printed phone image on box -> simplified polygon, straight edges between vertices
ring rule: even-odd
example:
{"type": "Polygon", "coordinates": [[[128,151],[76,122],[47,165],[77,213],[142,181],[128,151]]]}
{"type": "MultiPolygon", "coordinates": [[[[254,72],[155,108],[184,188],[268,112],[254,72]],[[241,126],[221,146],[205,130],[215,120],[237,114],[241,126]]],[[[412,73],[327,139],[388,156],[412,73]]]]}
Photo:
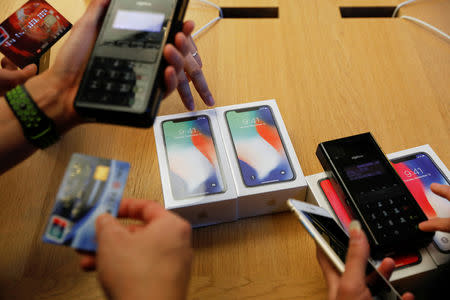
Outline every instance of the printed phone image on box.
{"type": "Polygon", "coordinates": [[[170,184],[174,200],[180,200],[198,196],[215,194],[224,192],[226,189],[222,174],[222,170],[217,155],[216,146],[211,129],[210,120],[207,115],[200,115],[191,117],[162,121],[162,128],[169,169],[170,184]]]}
{"type": "Polygon", "coordinates": [[[97,247],[95,236],[95,222],[97,217],[104,213],[110,213],[113,217],[117,215],[123,192],[127,179],[130,167],[129,163],[121,161],[100,158],[79,154],[74,154],[72,156],[57,194],[56,201],[43,237],[43,241],[54,244],[71,246],[73,248],[86,251],[95,251],[97,247]]]}
{"type": "Polygon", "coordinates": [[[243,181],[246,186],[250,187],[279,182],[290,181],[295,179],[295,174],[292,168],[291,163],[287,154],[271,109],[267,104],[262,106],[252,107],[227,111],[225,114],[232,140],[236,156],[237,156],[240,170],[243,181]]]}
{"type": "MultiPolygon", "coordinates": [[[[450,185],[449,181],[429,156],[424,152],[420,152],[391,160],[394,167],[416,200],[423,211],[429,219],[438,217],[443,218],[450,218],[450,202],[446,199],[435,194],[430,189],[431,183],[437,183],[445,185],[450,185]]],[[[437,231],[433,240],[438,249],[442,252],[446,253],[450,253],[450,233],[437,231]]]]}
{"type": "Polygon", "coordinates": [[[38,59],[72,27],[71,23],[44,0],[31,0],[27,2],[8,18],[0,24],[0,51],[18,66],[22,68],[31,63],[36,63],[38,59]]]}

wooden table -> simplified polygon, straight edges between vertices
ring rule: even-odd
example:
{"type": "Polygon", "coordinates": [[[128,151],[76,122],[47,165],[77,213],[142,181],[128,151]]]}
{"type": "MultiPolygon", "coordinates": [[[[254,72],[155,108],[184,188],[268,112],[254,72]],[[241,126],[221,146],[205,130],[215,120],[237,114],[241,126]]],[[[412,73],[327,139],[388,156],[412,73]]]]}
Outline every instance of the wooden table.
{"type": "MultiPolygon", "coordinates": [[[[278,104],[304,172],[308,175],[323,171],[315,155],[316,145],[322,141],[368,131],[372,132],[387,153],[429,143],[445,163],[450,166],[450,43],[437,35],[407,20],[395,19],[341,19],[338,6],[397,5],[401,0],[321,0],[311,1],[289,0],[214,0],[223,6],[279,6],[279,19],[224,19],[200,37],[197,42],[211,90],[219,106],[275,98],[278,104]]],[[[82,125],[65,136],[60,143],[45,151],[40,151],[20,165],[0,177],[0,299],[100,299],[104,297],[93,273],[84,273],[79,269],[77,256],[71,249],[44,244],[41,237],[66,166],[72,153],[77,152],[129,161],[132,167],[124,196],[163,201],[153,131],[108,125],[82,125]]],[[[194,230],[195,259],[193,265],[189,299],[325,299],[328,291],[316,260],[314,243],[290,212],[276,215],[259,217],[194,230]]],[[[430,0],[412,4],[401,9],[401,13],[421,18],[450,33],[450,0],[430,0]]],[[[82,15],[88,0],[58,1],[48,1],[73,23],[82,15]]],[[[218,15],[215,10],[192,0],[187,15],[201,25],[218,15]]],[[[184,112],[178,95],[174,93],[161,106],[160,115],[184,112]]],[[[0,20],[6,18],[25,1],[21,0],[1,0],[0,20]]],[[[62,44],[62,40],[52,50],[52,62],[62,44]]],[[[197,109],[205,109],[199,97],[195,95],[197,109]]]]}

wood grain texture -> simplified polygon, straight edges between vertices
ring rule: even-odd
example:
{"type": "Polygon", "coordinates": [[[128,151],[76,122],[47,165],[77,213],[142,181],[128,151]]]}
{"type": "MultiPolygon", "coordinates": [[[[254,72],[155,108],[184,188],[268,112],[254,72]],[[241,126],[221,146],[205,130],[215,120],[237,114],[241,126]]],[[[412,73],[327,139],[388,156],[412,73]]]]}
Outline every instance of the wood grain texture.
{"type": "MultiPolygon", "coordinates": [[[[394,19],[341,19],[338,5],[396,5],[402,1],[334,0],[300,1],[217,0],[222,6],[280,6],[280,19],[236,20],[222,20],[196,40],[204,65],[203,69],[218,106],[276,98],[304,173],[308,175],[323,170],[314,154],[317,144],[322,141],[367,131],[372,131],[386,153],[429,143],[446,164],[450,165],[450,44],[427,30],[406,20],[394,19]]],[[[108,125],[90,124],[75,128],[57,144],[45,151],[40,151],[12,170],[0,177],[0,299],[103,299],[103,294],[93,273],[86,274],[79,270],[77,257],[73,250],[41,243],[41,236],[66,166],[72,153],[76,152],[129,161],[132,166],[124,196],[163,201],[153,131],[108,125]]],[[[194,230],[195,255],[188,299],[327,299],[326,285],[316,261],[314,244],[307,233],[289,212],[194,230]]],[[[450,33],[450,4],[444,0],[429,0],[402,8],[401,13],[421,18],[450,33]]],[[[64,1],[51,0],[52,4],[74,24],[82,14],[89,0],[64,1]]],[[[218,15],[215,10],[192,0],[186,17],[201,25],[218,15]]],[[[184,108],[175,92],[161,104],[160,115],[183,112],[184,108]]],[[[0,19],[6,18],[21,4],[23,0],[1,0],[0,19]]],[[[198,109],[207,108],[194,91],[194,98],[198,109]]],[[[62,44],[62,40],[52,48],[52,62],[62,44]]]]}

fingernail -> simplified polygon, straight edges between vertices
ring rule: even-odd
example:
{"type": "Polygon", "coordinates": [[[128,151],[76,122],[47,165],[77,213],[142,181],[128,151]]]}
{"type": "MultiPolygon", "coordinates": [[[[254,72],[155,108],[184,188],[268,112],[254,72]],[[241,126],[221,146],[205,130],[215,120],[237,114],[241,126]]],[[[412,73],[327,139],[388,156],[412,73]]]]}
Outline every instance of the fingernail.
{"type": "Polygon", "coordinates": [[[359,221],[358,220],[354,220],[349,224],[349,228],[350,236],[352,239],[359,239],[361,236],[362,231],[361,229],[361,225],[359,221]]]}
{"type": "Polygon", "coordinates": [[[352,220],[350,224],[349,225],[349,231],[355,230],[357,231],[361,231],[361,225],[359,221],[357,220],[352,220]]]}
{"type": "Polygon", "coordinates": [[[207,105],[210,106],[214,106],[215,104],[215,102],[212,96],[207,96],[207,105]]]}

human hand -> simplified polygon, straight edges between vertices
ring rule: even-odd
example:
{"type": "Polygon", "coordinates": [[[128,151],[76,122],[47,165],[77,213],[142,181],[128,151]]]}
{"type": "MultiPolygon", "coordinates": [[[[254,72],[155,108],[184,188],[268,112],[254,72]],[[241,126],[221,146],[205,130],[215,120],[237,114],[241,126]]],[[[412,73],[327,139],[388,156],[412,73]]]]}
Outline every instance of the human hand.
{"type": "MultiPolygon", "coordinates": [[[[318,245],[316,248],[316,255],[325,278],[329,289],[328,294],[328,299],[332,300],[349,299],[361,300],[365,299],[369,300],[373,299],[369,289],[366,283],[366,268],[370,252],[368,241],[358,221],[352,221],[349,226],[350,236],[349,247],[347,252],[345,270],[341,275],[318,245]]],[[[388,279],[392,273],[395,267],[394,261],[390,258],[385,258],[382,262],[378,269],[383,276],[388,279]]],[[[402,297],[403,300],[413,300],[414,296],[410,293],[405,293],[402,297]]]]}
{"type": "Polygon", "coordinates": [[[210,91],[202,70],[202,61],[195,44],[191,35],[195,25],[193,21],[187,21],[184,25],[183,32],[187,38],[187,42],[189,51],[185,58],[184,72],[180,72],[178,78],[179,83],[177,88],[180,96],[186,108],[191,111],[195,109],[194,100],[189,85],[189,81],[192,80],[195,88],[198,92],[204,103],[209,106],[213,106],[215,103],[214,99],[210,91]]]}
{"type": "Polygon", "coordinates": [[[190,273],[190,267],[192,258],[191,237],[191,229],[190,224],[174,214],[167,211],[155,202],[141,200],[123,199],[118,215],[122,218],[129,218],[141,220],[144,224],[123,226],[116,218],[106,214],[98,217],[96,224],[96,234],[98,247],[96,255],[83,254],[80,262],[83,269],[88,270],[97,269],[99,280],[108,297],[115,300],[128,299],[138,300],[143,299],[185,299],[190,273]]]}
{"type": "Polygon", "coordinates": [[[1,61],[1,65],[2,69],[0,71],[0,97],[5,96],[6,92],[10,90],[16,86],[22,84],[37,73],[37,67],[35,64],[31,64],[25,67],[24,69],[20,70],[11,60],[5,57],[1,61]]]}
{"type": "MultiPolygon", "coordinates": [[[[73,27],[70,35],[58,54],[52,67],[41,75],[35,77],[27,82],[25,86],[38,105],[48,116],[54,120],[57,127],[62,133],[83,121],[75,112],[73,105],[84,71],[97,37],[104,14],[109,4],[109,0],[93,0],[82,17],[73,27]]],[[[164,79],[166,87],[166,96],[172,92],[178,85],[178,79],[183,77],[179,74],[184,74],[185,58],[189,53],[190,46],[188,36],[193,28],[193,23],[187,22],[183,28],[183,32],[176,33],[174,45],[168,44],[163,48],[163,55],[169,65],[164,72],[164,79]]],[[[192,69],[189,76],[198,77],[198,70],[192,69]]]]}
{"type": "MultiPolygon", "coordinates": [[[[431,232],[437,231],[450,232],[450,218],[435,218],[419,223],[419,227],[422,231],[431,232]]],[[[430,187],[432,192],[450,201],[450,186],[434,183],[430,187]]]]}

